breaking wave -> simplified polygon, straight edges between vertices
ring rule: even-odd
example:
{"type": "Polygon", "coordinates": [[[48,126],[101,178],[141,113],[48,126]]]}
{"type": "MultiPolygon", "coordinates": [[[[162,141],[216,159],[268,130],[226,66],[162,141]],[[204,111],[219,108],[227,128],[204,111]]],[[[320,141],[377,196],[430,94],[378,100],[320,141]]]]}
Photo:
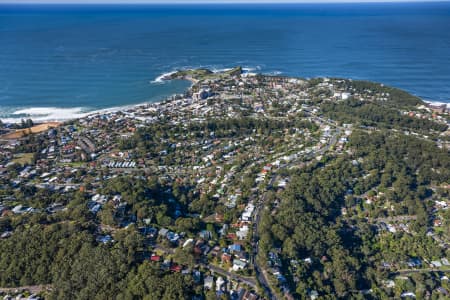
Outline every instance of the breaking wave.
{"type": "Polygon", "coordinates": [[[162,74],[157,77],[152,81],[150,82],[153,84],[160,84],[164,83],[165,80],[170,76],[175,73],[177,72],[175,71],[169,71],[171,72],[167,72],[162,74]]]}
{"type": "MultiPolygon", "coordinates": [[[[151,84],[164,84],[171,75],[175,73],[179,70],[189,70],[201,68],[205,68],[210,70],[215,73],[219,73],[229,71],[233,69],[232,67],[227,67],[207,66],[184,66],[168,72],[166,72],[161,74],[154,79],[155,80],[150,81],[151,84]]],[[[258,71],[258,72],[262,70],[261,66],[250,67],[244,66],[243,68],[242,66],[243,73],[252,73],[256,71],[258,71]]]]}
{"type": "Polygon", "coordinates": [[[8,114],[8,116],[4,118],[1,118],[2,122],[9,123],[20,123],[24,119],[31,119],[35,122],[60,121],[64,121],[84,117],[90,113],[88,109],[82,107],[68,108],[46,107],[33,107],[31,108],[25,108],[16,110],[8,114]]]}

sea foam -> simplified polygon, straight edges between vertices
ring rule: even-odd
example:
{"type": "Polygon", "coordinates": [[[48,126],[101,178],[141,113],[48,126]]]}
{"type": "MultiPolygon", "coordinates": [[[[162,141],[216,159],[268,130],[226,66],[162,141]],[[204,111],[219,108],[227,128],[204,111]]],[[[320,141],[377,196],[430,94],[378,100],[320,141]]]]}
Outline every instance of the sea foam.
{"type": "MultiPolygon", "coordinates": [[[[152,84],[163,84],[169,79],[171,75],[175,73],[179,70],[192,70],[201,68],[205,68],[210,70],[214,73],[219,73],[226,72],[234,69],[230,67],[220,67],[208,65],[204,66],[199,66],[195,67],[191,66],[185,66],[181,67],[176,70],[171,71],[164,73],[163,73],[155,78],[155,79],[149,82],[152,84]]],[[[244,74],[254,75],[253,71],[259,71],[262,69],[261,66],[251,67],[243,66],[242,70],[244,74]]]]}
{"type": "Polygon", "coordinates": [[[172,71],[161,74],[152,81],[150,82],[153,84],[161,84],[165,82],[173,74],[177,72],[178,71],[172,71]]]}
{"type": "Polygon", "coordinates": [[[80,107],[70,108],[44,107],[33,107],[29,108],[25,108],[16,110],[10,114],[8,118],[2,118],[2,122],[9,123],[19,123],[25,119],[31,119],[35,122],[60,121],[64,121],[84,117],[90,113],[87,108],[80,107]]]}

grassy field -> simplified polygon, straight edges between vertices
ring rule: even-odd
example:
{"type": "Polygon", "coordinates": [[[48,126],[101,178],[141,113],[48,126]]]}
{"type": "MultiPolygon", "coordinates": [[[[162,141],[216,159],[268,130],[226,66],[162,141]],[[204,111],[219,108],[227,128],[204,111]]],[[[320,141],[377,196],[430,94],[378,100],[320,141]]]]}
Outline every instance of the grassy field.
{"type": "Polygon", "coordinates": [[[68,163],[58,163],[58,165],[63,166],[68,166],[72,168],[79,168],[85,166],[86,163],[84,162],[72,162],[68,163]]]}
{"type": "Polygon", "coordinates": [[[15,163],[21,164],[22,165],[27,164],[31,164],[32,162],[33,157],[34,153],[22,153],[15,155],[15,156],[12,161],[15,163]]]}
{"type": "Polygon", "coordinates": [[[15,139],[20,138],[28,134],[33,134],[43,132],[51,128],[54,128],[59,126],[62,124],[59,122],[47,122],[49,123],[45,123],[34,126],[30,128],[23,129],[17,130],[14,132],[3,135],[1,138],[6,139],[15,139]]]}

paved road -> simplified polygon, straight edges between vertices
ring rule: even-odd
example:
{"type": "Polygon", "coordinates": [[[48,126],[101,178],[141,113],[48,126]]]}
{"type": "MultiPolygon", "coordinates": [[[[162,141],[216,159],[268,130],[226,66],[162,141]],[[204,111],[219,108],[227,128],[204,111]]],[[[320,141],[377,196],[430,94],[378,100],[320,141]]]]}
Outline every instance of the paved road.
{"type": "MultiPolygon", "coordinates": [[[[242,282],[256,289],[257,285],[255,279],[251,277],[248,277],[233,273],[230,272],[222,268],[209,264],[200,264],[204,267],[216,273],[219,273],[226,276],[238,281],[242,282]]],[[[154,250],[159,250],[165,253],[174,254],[175,250],[171,248],[167,248],[159,244],[156,244],[152,246],[154,250]]]]}
{"type": "MultiPolygon", "coordinates": [[[[203,266],[216,273],[224,275],[237,281],[239,281],[257,289],[257,283],[258,281],[261,286],[270,300],[277,300],[277,296],[272,289],[268,281],[267,273],[263,267],[259,265],[256,259],[258,252],[258,240],[259,242],[258,229],[261,216],[260,212],[265,207],[267,193],[264,193],[260,200],[256,202],[256,207],[254,216],[253,237],[253,251],[252,259],[257,281],[254,278],[242,276],[213,265],[208,264],[203,266]]],[[[305,158],[309,160],[328,151],[331,147],[335,145],[340,132],[340,128],[326,120],[319,117],[314,116],[316,119],[329,124],[335,127],[335,132],[331,137],[327,145],[316,151],[306,155],[305,158]]],[[[278,178],[275,172],[271,177],[268,184],[267,189],[271,189],[278,178]]],[[[155,245],[155,249],[158,249],[172,254],[174,250],[165,248],[160,245],[155,245]]],[[[283,167],[285,168],[297,164],[293,162],[283,167]]]]}
{"type": "MultiPolygon", "coordinates": [[[[259,239],[258,232],[258,228],[260,221],[261,216],[260,212],[264,207],[266,200],[266,194],[265,192],[261,199],[257,204],[255,212],[255,217],[253,229],[253,264],[257,279],[260,284],[268,296],[272,300],[276,300],[277,298],[274,293],[267,279],[266,273],[262,267],[258,263],[256,258],[258,254],[258,243],[259,239]]],[[[273,174],[268,184],[268,189],[270,189],[276,181],[277,176],[273,174]]]]}
{"type": "Polygon", "coordinates": [[[257,284],[255,279],[251,277],[247,277],[232,273],[226,270],[216,266],[212,265],[205,265],[205,267],[214,272],[217,273],[224,275],[233,279],[239,282],[241,282],[250,286],[255,289],[257,288],[257,284]]]}
{"type": "Polygon", "coordinates": [[[387,223],[392,222],[403,221],[416,220],[418,216],[414,215],[399,215],[401,216],[385,217],[376,218],[374,219],[368,218],[369,221],[376,222],[382,222],[387,223]]]}
{"type": "Polygon", "coordinates": [[[450,267],[448,266],[444,266],[442,267],[431,268],[415,269],[404,269],[396,271],[391,273],[391,275],[402,275],[414,273],[423,273],[442,272],[448,272],[450,271],[450,267]]]}

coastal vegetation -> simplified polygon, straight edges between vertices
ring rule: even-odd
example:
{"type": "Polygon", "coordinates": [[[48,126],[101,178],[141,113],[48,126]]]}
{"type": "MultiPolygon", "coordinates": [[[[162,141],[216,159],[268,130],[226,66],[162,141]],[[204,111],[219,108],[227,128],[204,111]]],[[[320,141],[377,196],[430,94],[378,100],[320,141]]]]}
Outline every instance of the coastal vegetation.
{"type": "Polygon", "coordinates": [[[402,91],[375,83],[327,78],[305,79],[246,74],[238,67],[229,71],[189,70],[172,74],[171,79],[191,79],[194,85],[182,96],[122,111],[94,115],[23,135],[2,137],[0,152],[0,294],[7,288],[48,287],[38,295],[46,299],[229,299],[268,297],[295,299],[398,299],[412,294],[418,298],[438,298],[448,293],[450,226],[448,220],[450,165],[447,112],[425,106],[421,100],[402,91]]]}
{"type": "Polygon", "coordinates": [[[434,122],[427,119],[416,119],[405,115],[395,109],[387,107],[381,104],[371,103],[364,103],[354,100],[346,100],[348,101],[337,103],[324,103],[321,108],[325,115],[344,123],[357,123],[366,126],[382,128],[401,129],[416,131],[431,134],[434,132],[442,132],[447,129],[447,125],[434,122]]]}
{"type": "Polygon", "coordinates": [[[219,72],[214,72],[208,69],[196,69],[180,70],[173,73],[169,75],[166,79],[170,80],[177,79],[200,80],[212,79],[217,78],[227,78],[225,77],[240,75],[242,72],[242,67],[238,66],[230,69],[219,72]]]}
{"type": "Polygon", "coordinates": [[[349,139],[349,145],[353,155],[329,160],[324,164],[320,163],[292,174],[289,187],[278,196],[281,204],[275,215],[268,212],[263,216],[260,229],[261,238],[260,247],[263,254],[278,248],[285,266],[285,270],[299,298],[306,297],[311,290],[315,290],[322,294],[334,294],[341,298],[356,297],[351,291],[374,290],[373,298],[381,298],[400,297],[399,291],[385,290],[378,288],[383,285],[382,278],[389,278],[389,272],[382,264],[406,264],[411,258],[420,257],[439,259],[449,254],[426,234],[431,222],[428,216],[433,209],[434,204],[431,200],[433,193],[429,186],[439,186],[450,181],[450,160],[447,152],[436,148],[433,144],[415,138],[399,135],[392,136],[384,132],[368,134],[363,131],[355,131],[349,139]],[[417,216],[409,225],[409,231],[392,234],[382,233],[377,221],[400,215],[417,216]],[[368,205],[362,201],[369,195],[380,195],[374,204],[368,205]],[[388,200],[391,207],[382,205],[388,200]],[[362,163],[351,163],[356,159],[362,163]],[[341,215],[344,208],[346,213],[341,215]]]}

